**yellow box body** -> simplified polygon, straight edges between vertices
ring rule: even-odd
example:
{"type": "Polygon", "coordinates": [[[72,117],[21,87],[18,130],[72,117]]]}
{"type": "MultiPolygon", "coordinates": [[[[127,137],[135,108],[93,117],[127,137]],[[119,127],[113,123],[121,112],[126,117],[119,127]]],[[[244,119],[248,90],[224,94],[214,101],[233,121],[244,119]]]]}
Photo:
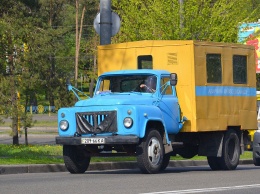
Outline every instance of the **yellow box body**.
{"type": "Polygon", "coordinates": [[[98,73],[99,75],[105,72],[117,70],[129,70],[138,69],[137,56],[152,55],[152,68],[167,70],[178,74],[177,93],[182,114],[188,118],[183,127],[182,132],[197,132],[220,131],[227,130],[228,127],[236,126],[243,130],[253,129],[257,128],[256,96],[196,96],[196,88],[202,86],[225,86],[246,87],[256,91],[256,80],[254,48],[250,46],[239,44],[220,43],[197,41],[189,40],[185,41],[165,40],[149,40],[143,41],[130,42],[100,46],[98,48],[98,73]],[[222,72],[222,84],[207,83],[206,66],[206,53],[221,54],[222,72]],[[233,55],[240,55],[247,56],[247,84],[233,84],[233,70],[232,59],[233,55]]]}

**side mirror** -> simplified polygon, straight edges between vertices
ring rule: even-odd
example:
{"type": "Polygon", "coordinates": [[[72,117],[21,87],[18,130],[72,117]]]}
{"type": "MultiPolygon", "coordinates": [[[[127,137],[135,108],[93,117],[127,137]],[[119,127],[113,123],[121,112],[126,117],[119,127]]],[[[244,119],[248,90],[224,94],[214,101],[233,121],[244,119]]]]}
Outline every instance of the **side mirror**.
{"type": "Polygon", "coordinates": [[[71,83],[69,77],[66,81],[66,86],[68,91],[70,91],[72,88],[71,83]]]}
{"type": "Polygon", "coordinates": [[[177,84],[177,74],[175,73],[171,73],[170,76],[170,85],[172,86],[176,86],[177,84]]]}
{"type": "Polygon", "coordinates": [[[82,93],[80,94],[87,97],[87,98],[91,98],[83,92],[72,86],[69,78],[67,78],[66,81],[66,86],[68,91],[72,91],[79,101],[80,99],[81,101],[80,95],[79,97],[78,93],[82,93]]]}

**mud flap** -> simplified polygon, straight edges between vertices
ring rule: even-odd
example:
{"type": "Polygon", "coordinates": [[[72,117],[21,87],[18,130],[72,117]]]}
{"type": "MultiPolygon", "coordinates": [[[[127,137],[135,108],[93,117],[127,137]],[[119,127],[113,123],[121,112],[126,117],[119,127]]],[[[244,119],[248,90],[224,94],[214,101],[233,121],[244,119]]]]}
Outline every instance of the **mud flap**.
{"type": "Polygon", "coordinates": [[[211,132],[209,133],[200,133],[200,141],[198,155],[202,156],[206,156],[221,157],[222,155],[222,150],[224,134],[223,132],[211,132]]]}

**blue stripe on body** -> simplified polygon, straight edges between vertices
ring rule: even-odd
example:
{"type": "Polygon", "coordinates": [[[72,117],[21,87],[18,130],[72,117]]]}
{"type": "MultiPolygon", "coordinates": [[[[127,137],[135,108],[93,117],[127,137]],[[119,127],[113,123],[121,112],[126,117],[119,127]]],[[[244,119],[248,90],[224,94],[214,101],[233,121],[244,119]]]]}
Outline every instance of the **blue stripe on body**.
{"type": "Polygon", "coordinates": [[[252,97],[256,97],[256,88],[252,87],[245,87],[227,86],[196,86],[196,96],[229,96],[252,97]]]}

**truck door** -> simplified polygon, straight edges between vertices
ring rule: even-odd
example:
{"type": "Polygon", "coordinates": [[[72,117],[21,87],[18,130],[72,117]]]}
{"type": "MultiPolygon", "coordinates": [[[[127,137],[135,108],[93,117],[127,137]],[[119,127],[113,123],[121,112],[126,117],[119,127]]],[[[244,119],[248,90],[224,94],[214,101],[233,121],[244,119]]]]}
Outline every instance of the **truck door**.
{"type": "Polygon", "coordinates": [[[165,126],[169,134],[175,134],[179,132],[180,113],[180,109],[177,96],[175,91],[175,87],[171,86],[168,84],[167,83],[170,79],[169,80],[169,76],[161,77],[160,84],[161,100],[159,104],[159,107],[162,113],[163,119],[165,123],[165,126]]]}

